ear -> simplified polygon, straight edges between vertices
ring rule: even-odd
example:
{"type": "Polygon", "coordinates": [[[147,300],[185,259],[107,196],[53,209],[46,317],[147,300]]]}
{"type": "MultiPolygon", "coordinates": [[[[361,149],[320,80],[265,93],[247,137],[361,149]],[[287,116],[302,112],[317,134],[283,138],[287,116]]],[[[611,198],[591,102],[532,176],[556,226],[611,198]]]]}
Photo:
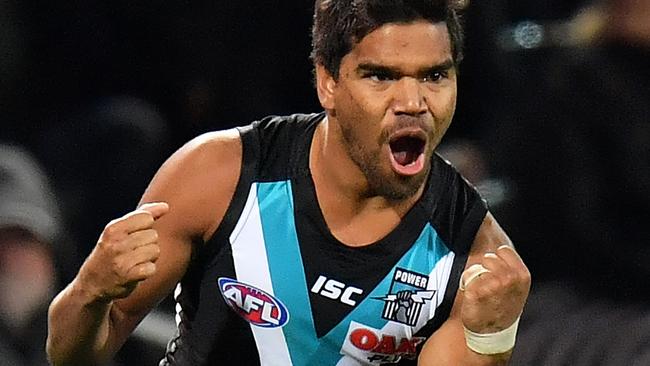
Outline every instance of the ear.
{"type": "Polygon", "coordinates": [[[322,64],[317,64],[315,72],[316,72],[316,87],[319,100],[322,107],[326,110],[335,110],[335,101],[334,94],[336,87],[336,81],[334,78],[326,69],[322,64]]]}

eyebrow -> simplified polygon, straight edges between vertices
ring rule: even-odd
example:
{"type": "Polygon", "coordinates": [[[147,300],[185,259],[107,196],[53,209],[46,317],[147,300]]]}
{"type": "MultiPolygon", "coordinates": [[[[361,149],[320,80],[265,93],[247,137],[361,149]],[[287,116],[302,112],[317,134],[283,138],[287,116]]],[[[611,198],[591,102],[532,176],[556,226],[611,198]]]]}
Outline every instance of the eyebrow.
{"type": "MultiPolygon", "coordinates": [[[[403,72],[400,68],[377,64],[370,62],[362,62],[356,67],[357,73],[375,73],[388,76],[395,78],[400,78],[408,74],[403,72]]],[[[424,76],[431,75],[432,73],[449,71],[456,66],[452,59],[449,59],[441,63],[419,69],[416,73],[416,77],[420,78],[424,76]]]]}

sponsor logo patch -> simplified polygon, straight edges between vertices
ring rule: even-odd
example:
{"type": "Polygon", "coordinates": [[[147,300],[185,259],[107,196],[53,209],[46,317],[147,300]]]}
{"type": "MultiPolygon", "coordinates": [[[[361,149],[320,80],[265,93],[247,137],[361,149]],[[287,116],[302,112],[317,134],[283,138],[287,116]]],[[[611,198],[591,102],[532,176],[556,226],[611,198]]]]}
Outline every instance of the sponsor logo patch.
{"type": "Polygon", "coordinates": [[[267,328],[283,327],[289,320],[289,314],[287,308],[282,302],[266,292],[253,286],[226,277],[222,277],[218,279],[219,288],[226,303],[238,314],[248,322],[256,326],[267,328]]]}
{"type": "Polygon", "coordinates": [[[357,360],[364,360],[364,363],[377,364],[396,363],[404,359],[416,360],[417,354],[417,347],[426,340],[422,337],[408,337],[404,332],[402,327],[390,329],[376,329],[366,325],[352,321],[349,327],[345,342],[342,348],[341,353],[357,360]]]}
{"type": "Polygon", "coordinates": [[[382,318],[388,320],[411,326],[415,326],[420,315],[422,307],[426,302],[431,300],[435,294],[435,290],[426,290],[429,276],[396,267],[388,294],[381,298],[375,298],[385,302],[382,314],[382,318]]]}

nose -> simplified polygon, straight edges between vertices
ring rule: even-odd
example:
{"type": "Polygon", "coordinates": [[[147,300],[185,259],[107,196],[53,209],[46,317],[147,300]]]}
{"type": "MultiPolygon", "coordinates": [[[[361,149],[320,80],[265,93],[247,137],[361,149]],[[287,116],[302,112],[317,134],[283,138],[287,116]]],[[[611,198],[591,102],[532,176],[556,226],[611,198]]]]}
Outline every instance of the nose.
{"type": "Polygon", "coordinates": [[[425,101],[424,95],[422,90],[422,86],[418,80],[412,77],[403,77],[394,84],[393,110],[395,114],[399,114],[418,115],[426,112],[427,108],[425,101]]]}

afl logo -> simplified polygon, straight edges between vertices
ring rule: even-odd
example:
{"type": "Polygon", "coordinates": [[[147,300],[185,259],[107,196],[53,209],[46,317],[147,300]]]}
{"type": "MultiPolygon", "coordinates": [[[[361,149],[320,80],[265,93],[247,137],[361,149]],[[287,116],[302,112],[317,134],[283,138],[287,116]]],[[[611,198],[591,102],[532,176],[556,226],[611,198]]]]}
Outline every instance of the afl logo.
{"type": "Polygon", "coordinates": [[[288,311],[284,304],[271,295],[260,289],[227,277],[220,277],[218,282],[221,293],[224,298],[226,303],[238,314],[247,321],[256,326],[267,328],[283,327],[288,321],[289,317],[288,311]]]}

